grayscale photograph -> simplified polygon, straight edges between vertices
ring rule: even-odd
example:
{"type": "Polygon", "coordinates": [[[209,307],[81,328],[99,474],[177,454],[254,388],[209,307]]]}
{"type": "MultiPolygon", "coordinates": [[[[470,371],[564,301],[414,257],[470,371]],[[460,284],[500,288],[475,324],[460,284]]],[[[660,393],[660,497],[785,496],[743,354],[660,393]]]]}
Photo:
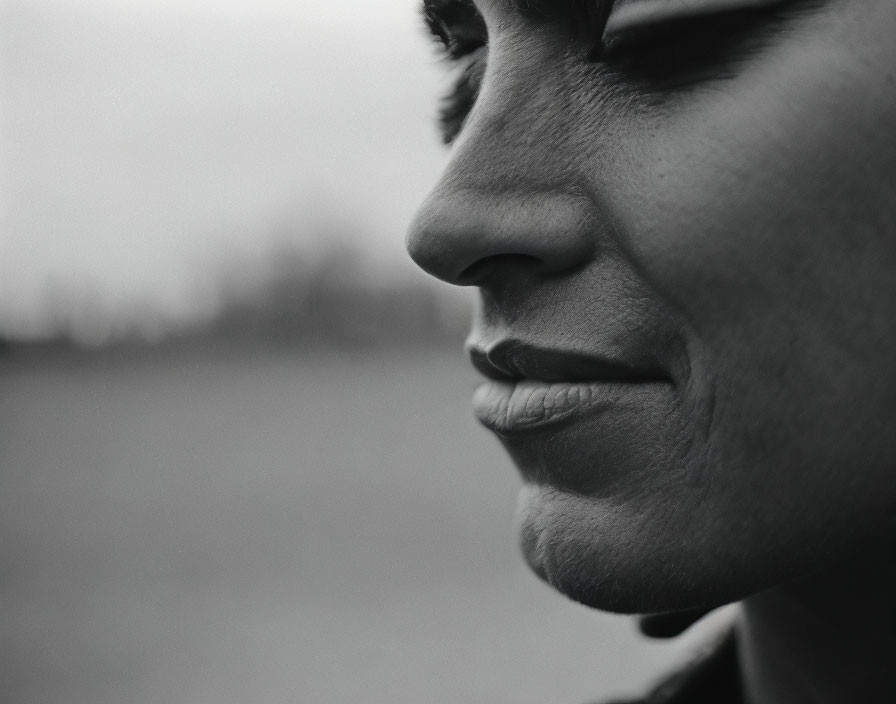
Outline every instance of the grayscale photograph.
{"type": "Polygon", "coordinates": [[[894,704],[896,692],[896,1],[877,0],[0,0],[0,704],[894,704]]]}

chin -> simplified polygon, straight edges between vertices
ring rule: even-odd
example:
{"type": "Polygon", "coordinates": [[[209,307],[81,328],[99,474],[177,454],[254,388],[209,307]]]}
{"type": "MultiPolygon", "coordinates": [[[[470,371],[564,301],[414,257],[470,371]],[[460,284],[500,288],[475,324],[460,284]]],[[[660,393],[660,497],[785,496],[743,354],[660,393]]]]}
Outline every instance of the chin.
{"type": "Polygon", "coordinates": [[[766,564],[767,570],[757,570],[755,563],[741,561],[713,550],[710,540],[693,536],[699,520],[677,530],[675,518],[666,511],[651,511],[618,501],[573,494],[549,487],[527,484],[521,491],[517,514],[521,549],[525,559],[535,574],[565,596],[588,607],[623,614],[642,614],[713,608],[742,599],[784,578],[781,572],[766,564]]]}

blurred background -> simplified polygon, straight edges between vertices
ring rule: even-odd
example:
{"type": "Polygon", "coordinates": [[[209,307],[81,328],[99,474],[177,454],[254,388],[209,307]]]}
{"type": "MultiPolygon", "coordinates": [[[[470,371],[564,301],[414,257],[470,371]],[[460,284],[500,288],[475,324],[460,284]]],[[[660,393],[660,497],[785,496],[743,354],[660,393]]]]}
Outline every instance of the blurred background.
{"type": "Polygon", "coordinates": [[[497,443],[474,423],[469,405],[475,377],[461,356],[469,294],[429,280],[406,259],[401,241],[408,221],[447,158],[432,121],[446,76],[422,30],[415,0],[0,0],[0,596],[0,699],[7,704],[108,704],[255,702],[523,703],[582,702],[636,690],[680,657],[685,644],[659,645],[639,639],[630,621],[569,604],[530,575],[518,556],[512,518],[518,479],[497,443]]]}

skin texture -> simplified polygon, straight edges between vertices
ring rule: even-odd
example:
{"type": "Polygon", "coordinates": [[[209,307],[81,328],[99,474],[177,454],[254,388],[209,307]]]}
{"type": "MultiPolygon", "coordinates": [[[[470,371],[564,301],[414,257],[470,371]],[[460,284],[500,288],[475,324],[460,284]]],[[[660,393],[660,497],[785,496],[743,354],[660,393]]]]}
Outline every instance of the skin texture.
{"type": "Polygon", "coordinates": [[[569,597],[598,608],[639,613],[714,606],[838,568],[846,555],[874,554],[877,535],[894,534],[896,382],[892,352],[896,347],[896,80],[896,6],[889,0],[795,2],[758,12],[714,39],[700,28],[685,42],[696,49],[665,44],[658,55],[639,47],[595,62],[592,38],[578,36],[561,19],[525,15],[503,0],[477,0],[488,31],[487,64],[479,95],[453,146],[452,160],[410,228],[408,250],[422,268],[452,284],[478,286],[481,296],[469,344],[484,349],[507,338],[550,349],[580,351],[662,372],[663,383],[637,383],[608,413],[584,414],[563,426],[501,438],[523,476],[519,514],[522,551],[535,572],[569,597]]]}

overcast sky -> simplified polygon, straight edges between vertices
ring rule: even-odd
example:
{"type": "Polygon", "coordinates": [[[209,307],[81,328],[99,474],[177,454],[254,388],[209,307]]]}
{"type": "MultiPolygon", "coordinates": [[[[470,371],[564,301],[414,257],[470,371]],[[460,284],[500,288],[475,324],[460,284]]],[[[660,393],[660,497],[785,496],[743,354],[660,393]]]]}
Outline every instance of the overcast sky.
{"type": "Polygon", "coordinates": [[[431,122],[444,73],[421,30],[415,0],[0,0],[0,56],[2,60],[0,211],[3,238],[0,256],[0,333],[34,328],[73,299],[114,316],[139,308],[157,308],[167,315],[188,315],[205,305],[223,266],[244,260],[248,271],[285,240],[308,247],[334,221],[380,263],[403,263],[402,239],[407,222],[446,158],[431,122]]]}

